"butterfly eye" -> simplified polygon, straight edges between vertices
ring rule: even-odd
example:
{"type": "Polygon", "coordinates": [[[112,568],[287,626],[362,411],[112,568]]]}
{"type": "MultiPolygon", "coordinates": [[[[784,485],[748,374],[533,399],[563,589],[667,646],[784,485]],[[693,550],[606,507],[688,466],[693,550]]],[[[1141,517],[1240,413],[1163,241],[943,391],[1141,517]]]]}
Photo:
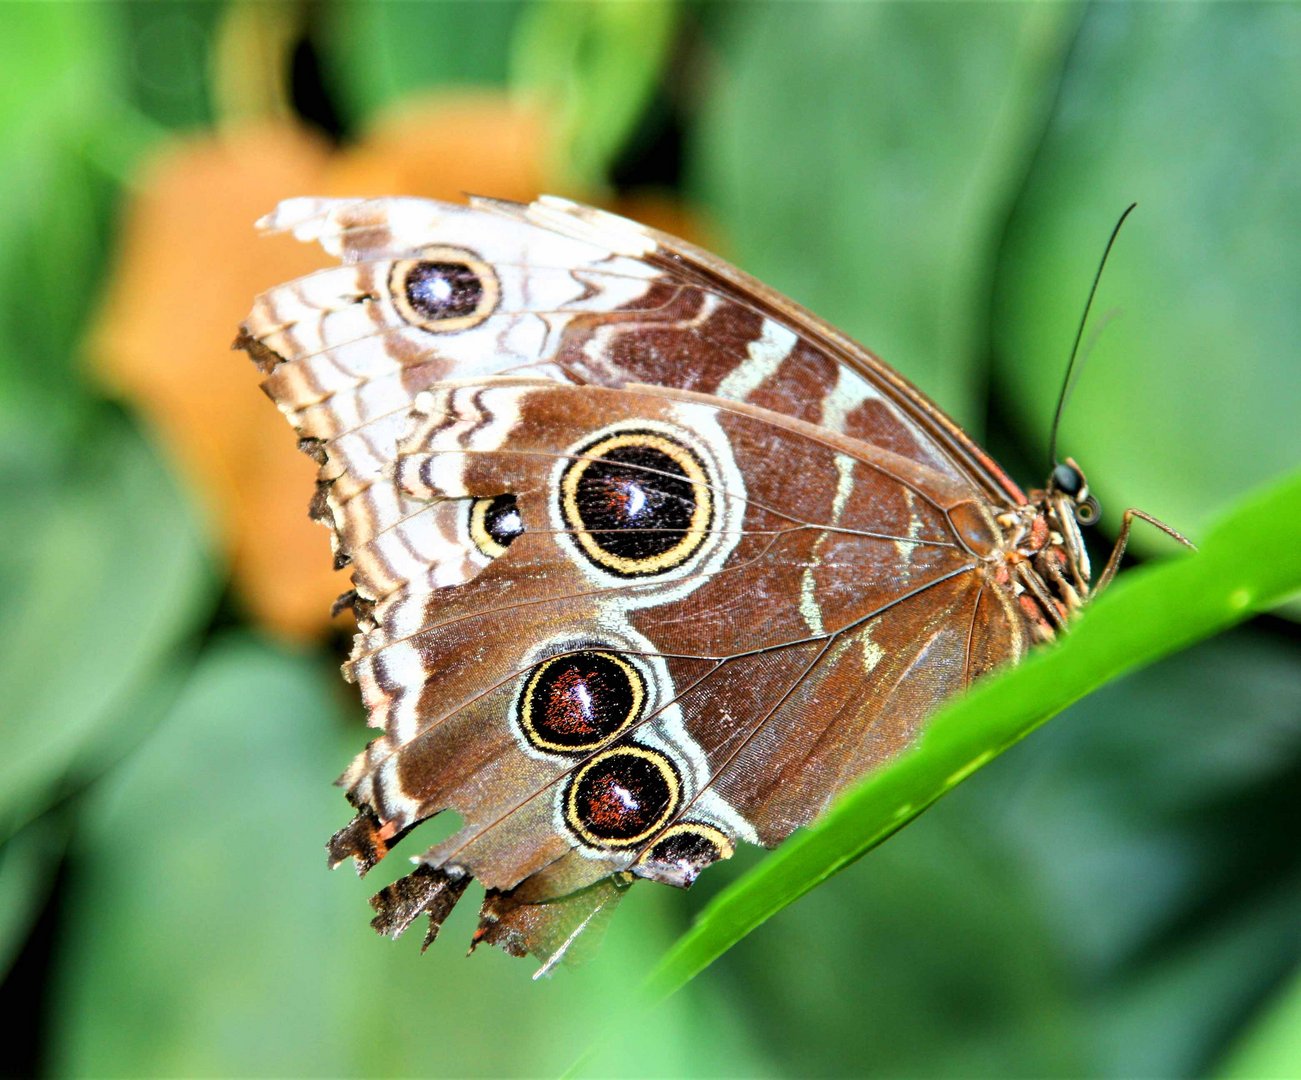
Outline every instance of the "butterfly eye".
{"type": "Polygon", "coordinates": [[[713,509],[707,474],[697,456],[684,445],[657,433],[636,431],[617,434],[580,449],[560,479],[561,510],[567,527],[573,532],[584,555],[599,567],[623,577],[661,574],[682,564],[701,546],[709,530],[713,509]]]}
{"type": "Polygon", "coordinates": [[[1100,502],[1090,494],[1084,501],[1076,504],[1074,510],[1076,520],[1082,525],[1090,525],[1096,522],[1101,514],[1100,502]]]}
{"type": "Polygon", "coordinates": [[[640,714],[647,695],[644,677],[632,664],[616,654],[599,651],[580,651],[550,658],[537,665],[526,679],[516,707],[517,724],[532,747],[551,753],[578,753],[596,749],[632,724],[640,714]]]}
{"type": "Polygon", "coordinates": [[[423,259],[400,261],[394,265],[389,282],[391,296],[398,314],[408,323],[430,332],[449,333],[472,328],[488,317],[496,307],[500,296],[500,287],[490,267],[468,252],[452,248],[436,248],[427,250],[423,259]]]}
{"type": "Polygon", "coordinates": [[[1062,463],[1055,466],[1051,476],[1050,486],[1055,489],[1065,494],[1075,496],[1084,486],[1084,478],[1078,468],[1069,463],[1062,463]]]}
{"type": "Polygon", "coordinates": [[[568,825],[584,843],[597,848],[623,848],[635,846],[649,839],[672,817],[680,800],[681,786],[677,771],[670,759],[661,752],[629,744],[599,754],[572,775],[564,796],[565,818],[568,825]]]}

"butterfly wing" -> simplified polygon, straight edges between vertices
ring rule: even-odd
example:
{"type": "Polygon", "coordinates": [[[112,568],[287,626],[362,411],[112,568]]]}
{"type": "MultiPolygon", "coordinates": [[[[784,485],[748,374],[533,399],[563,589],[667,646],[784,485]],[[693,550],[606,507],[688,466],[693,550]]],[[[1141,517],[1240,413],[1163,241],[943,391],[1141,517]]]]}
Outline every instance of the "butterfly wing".
{"type": "Polygon", "coordinates": [[[266,387],[322,465],[315,513],[334,527],[338,561],[352,565],[360,633],[346,673],[360,683],[373,725],[383,730],[341,778],[359,816],[330,842],[333,862],[352,856],[363,871],[420,821],[451,808],[465,823],[457,835],[421,856],[418,872],[377,896],[378,928],[397,933],[426,911],[435,930],[472,875],[488,888],[480,936],[511,949],[552,957],[612,907],[630,874],[684,885],[741,839],[773,845],[817,814],[849,781],[903,749],[932,708],[988,667],[1021,654],[1026,638],[1009,592],[997,579],[988,492],[1001,475],[972,469],[969,444],[930,422],[927,404],[864,354],[847,361],[826,327],[719,262],[626,222],[563,202],[461,208],[412,200],[337,203],[295,199],[268,222],[321,241],[347,261],[260,298],[239,340],[267,372],[266,387]]]}
{"type": "MultiPolygon", "coordinates": [[[[313,239],[357,269],[326,271],[264,295],[253,312],[251,324],[287,331],[270,347],[286,360],[308,360],[326,348],[330,356],[294,366],[326,391],[415,365],[426,378],[432,363],[457,377],[530,368],[551,377],[611,386],[638,381],[743,400],[894,450],[979,487],[994,501],[1024,502],[1024,495],[993,461],[915,387],[828,323],[711,254],[676,238],[593,208],[546,196],[529,205],[484,199],[462,206],[415,199],[349,200],[298,199],[286,201],[262,223],[267,230],[289,230],[303,240],[313,239]],[[441,249],[475,253],[500,272],[502,293],[481,333],[464,336],[465,349],[445,339],[437,350],[413,320],[395,285],[394,268],[420,252],[441,249]],[[333,368],[360,353],[361,364],[341,377],[333,368]],[[350,305],[374,297],[368,312],[349,312],[350,305]],[[404,312],[385,311],[387,296],[395,296],[404,312]],[[495,350],[480,347],[491,333],[498,338],[495,350]]],[[[441,324],[461,336],[461,324],[441,324]]]]}

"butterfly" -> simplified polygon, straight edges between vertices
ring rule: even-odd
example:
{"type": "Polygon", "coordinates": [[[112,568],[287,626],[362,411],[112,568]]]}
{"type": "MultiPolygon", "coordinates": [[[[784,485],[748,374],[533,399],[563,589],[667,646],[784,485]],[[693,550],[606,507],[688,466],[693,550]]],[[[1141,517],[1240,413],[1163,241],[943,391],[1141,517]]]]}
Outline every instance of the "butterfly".
{"type": "MultiPolygon", "coordinates": [[[[265,375],[263,386],[320,467],[310,514],[331,528],[336,566],[349,568],[353,586],[337,604],[354,612],[359,630],[343,674],[358,685],[377,735],[338,780],[357,813],[327,844],[332,867],[350,858],[364,874],[423,821],[452,810],[461,828],[414,859],[416,870],[374,896],[375,929],[395,937],[427,915],[426,948],[474,877],[486,889],[474,938],[541,961],[543,971],[574,957],[637,877],[683,887],[742,842],[773,846],[818,816],[847,785],[906,750],[936,705],[1060,631],[1090,595],[1091,568],[1079,526],[1097,518],[1097,505],[1074,461],[1057,463],[1045,488],[1027,493],[918,389],[841,332],[713,254],[600,210],[547,196],[527,205],[477,198],[465,206],[415,199],[288,199],[258,225],[319,243],[341,263],[261,294],[236,339],[265,375]]],[[[1131,515],[1103,577],[1115,572],[1131,515]]]]}

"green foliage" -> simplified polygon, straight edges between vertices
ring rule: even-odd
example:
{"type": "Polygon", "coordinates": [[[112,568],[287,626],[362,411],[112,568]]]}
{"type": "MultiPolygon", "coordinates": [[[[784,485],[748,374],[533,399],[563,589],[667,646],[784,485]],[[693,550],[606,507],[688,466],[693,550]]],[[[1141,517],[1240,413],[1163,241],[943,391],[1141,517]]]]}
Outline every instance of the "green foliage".
{"type": "Polygon", "coordinates": [[[7,720],[0,727],[0,935],[0,972],[4,971],[43,903],[71,825],[69,815],[51,807],[117,764],[148,731],[185,662],[184,641],[210,607],[213,582],[198,524],[153,449],[113,417],[87,429],[86,440],[95,450],[71,477],[55,483],[48,473],[9,486],[0,539],[7,556],[2,579],[10,616],[0,637],[0,685],[5,688],[7,720]]]}
{"type": "Polygon", "coordinates": [[[1282,1077],[1295,1074],[1296,1064],[1301,1061],[1301,977],[1294,976],[1262,1017],[1248,1032],[1234,1051],[1219,1074],[1225,1078],[1282,1077]]]}
{"type": "Polygon", "coordinates": [[[576,190],[597,190],[603,185],[608,169],[628,139],[659,79],[675,24],[675,6],[667,0],[632,0],[614,5],[589,0],[545,1],[529,4],[454,0],[435,4],[339,4],[331,10],[321,42],[331,62],[328,71],[352,124],[359,124],[381,107],[428,87],[483,87],[507,83],[519,99],[545,101],[558,128],[552,172],[558,182],[576,190]]]}
{"type": "Polygon", "coordinates": [[[7,836],[64,794],[70,777],[91,777],[110,764],[138,737],[139,694],[176,662],[178,643],[193,627],[208,598],[210,582],[202,539],[185,502],[156,456],[137,433],[108,422],[95,430],[93,462],[56,490],[31,487],[11,492],[4,536],[9,616],[0,650],[0,681],[7,689],[7,708],[21,721],[0,726],[0,837],[7,836]]]}
{"type": "MultiPolygon", "coordinates": [[[[1105,505],[1123,499],[1195,532],[1228,500],[1301,461],[1301,386],[1295,362],[1301,351],[1301,247],[1280,240],[1301,233],[1301,112],[1291,105],[1301,94],[1301,10],[1293,6],[1210,7],[1101,5],[1092,10],[1072,51],[1056,107],[1010,220],[993,324],[998,385],[1019,416],[1049,417],[1060,380],[1060,363],[1109,224],[1132,199],[1140,202],[1104,276],[1095,311],[1122,314],[1100,334],[1066,416],[1061,446],[1080,461],[1105,505]]],[[[1153,533],[1135,537],[1142,551],[1152,551],[1153,533]]]]}
{"type": "Polygon", "coordinates": [[[0,477],[53,465],[71,439],[89,404],[73,376],[72,358],[85,311],[103,267],[105,190],[79,153],[103,118],[101,95],[119,87],[119,58],[113,46],[116,24],[101,8],[72,5],[12,5],[4,10],[0,38],[0,67],[5,73],[0,94],[0,143],[5,149],[7,167],[0,171],[0,293],[11,299],[0,306],[0,427],[6,434],[0,445],[0,477]]]}
{"type": "Polygon", "coordinates": [[[403,2],[382,4],[347,2],[329,5],[317,36],[325,62],[323,74],[350,124],[355,127],[380,108],[406,96],[439,87],[482,87],[502,84],[507,76],[513,30],[525,5],[517,0],[449,0],[430,4],[403,2]]]}
{"type": "Polygon", "coordinates": [[[0,973],[7,972],[47,899],[64,849],[68,829],[66,823],[51,817],[8,838],[0,847],[0,973]]]}
{"type": "Polygon", "coordinates": [[[660,77],[674,28],[674,6],[667,0],[629,0],[619,4],[548,0],[530,6],[514,33],[512,85],[518,90],[553,104],[558,124],[555,174],[560,182],[581,190],[598,190],[640,116],[660,77]]]}

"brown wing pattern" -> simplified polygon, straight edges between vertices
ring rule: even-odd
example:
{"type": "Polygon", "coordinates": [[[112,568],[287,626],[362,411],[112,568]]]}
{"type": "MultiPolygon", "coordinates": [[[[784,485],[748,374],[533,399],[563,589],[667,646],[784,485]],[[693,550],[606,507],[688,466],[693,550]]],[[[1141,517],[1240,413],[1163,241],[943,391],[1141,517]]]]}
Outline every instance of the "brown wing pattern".
{"type": "Polygon", "coordinates": [[[848,782],[902,750],[933,706],[991,666],[1022,654],[1027,636],[998,560],[987,474],[973,479],[969,452],[865,361],[849,365],[799,310],[768,293],[747,304],[740,274],[620,220],[552,200],[529,207],[452,207],[414,200],[292,201],[268,222],[322,242],[351,264],[280,287],[259,299],[239,339],[267,374],[265,386],[322,466],[313,513],[333,526],[337,561],[351,565],[360,632],[346,674],[359,683],[378,736],[341,777],[359,816],[330,842],[332,862],[352,856],[363,872],[421,820],[453,808],[465,826],[420,858],[416,873],[377,895],[377,929],[397,934],[425,912],[433,935],[472,875],[487,888],[479,937],[553,964],[584,929],[602,922],[633,875],[684,885],[741,839],[773,845],[816,815],[848,782]]]}

